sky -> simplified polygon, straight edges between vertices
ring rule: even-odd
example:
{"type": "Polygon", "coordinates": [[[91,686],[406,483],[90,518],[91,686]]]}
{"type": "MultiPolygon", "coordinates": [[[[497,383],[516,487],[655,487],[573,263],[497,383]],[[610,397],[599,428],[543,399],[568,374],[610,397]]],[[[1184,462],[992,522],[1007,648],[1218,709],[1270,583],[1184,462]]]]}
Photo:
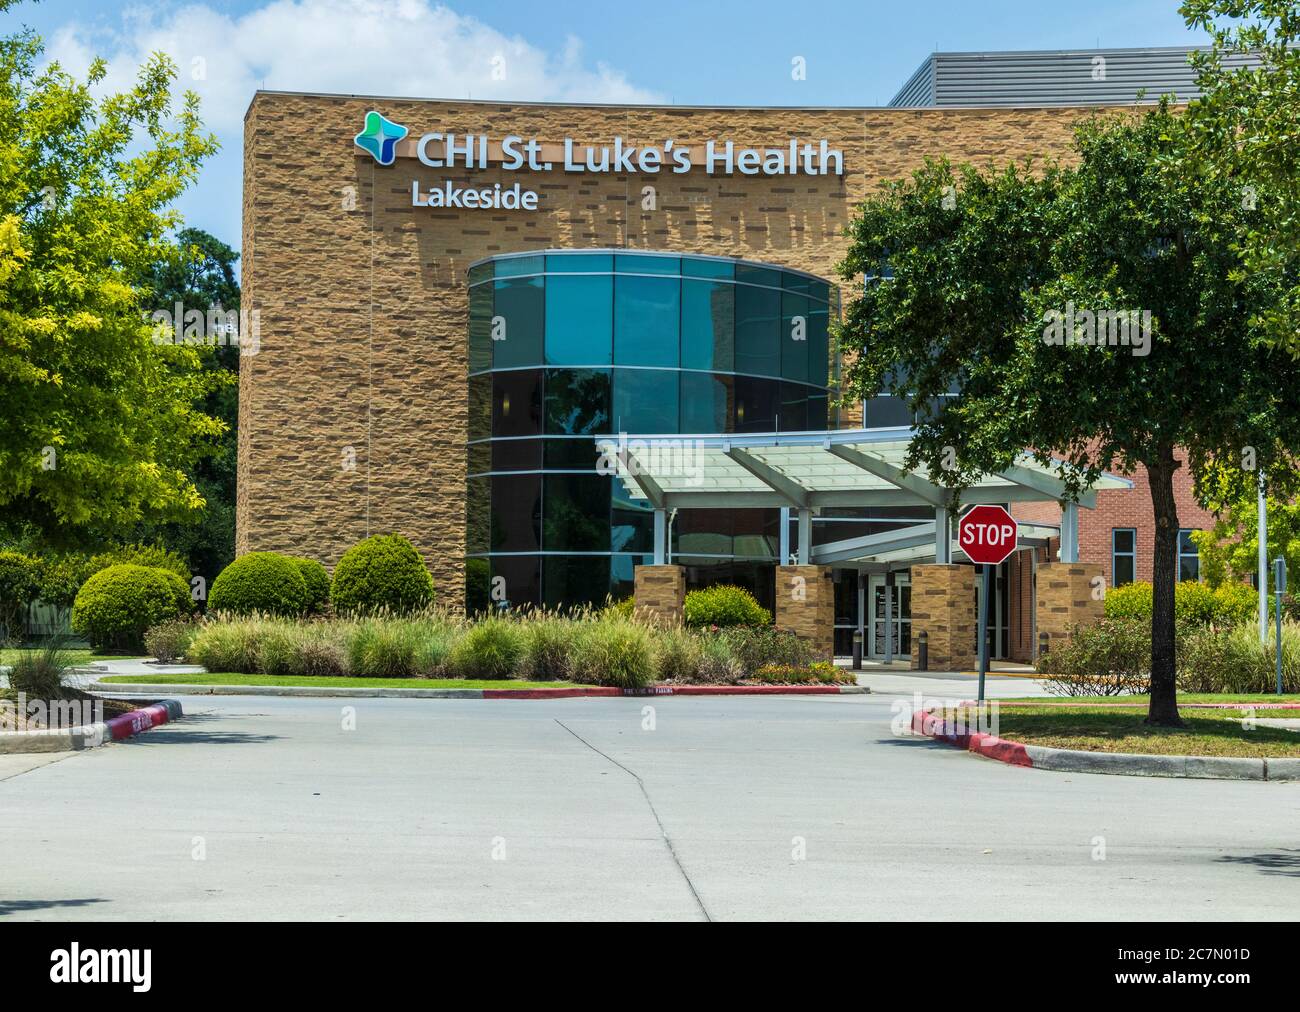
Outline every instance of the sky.
{"type": "Polygon", "coordinates": [[[148,54],[161,49],[177,60],[179,85],[199,93],[205,125],[220,139],[221,151],[204,165],[199,180],[177,203],[187,222],[239,247],[243,115],[257,88],[417,97],[684,104],[803,105],[885,105],[931,51],[1173,46],[1206,42],[1185,27],[1174,0],[705,0],[632,3],[622,0],[449,0],[241,0],[237,2],[48,0],[20,4],[0,17],[6,32],[29,25],[45,39],[46,56],[79,75],[97,55],[109,60],[111,91],[125,87],[148,54]],[[805,79],[793,79],[792,60],[804,59],[805,79]],[[493,79],[493,57],[503,57],[504,79],[493,79]]]}

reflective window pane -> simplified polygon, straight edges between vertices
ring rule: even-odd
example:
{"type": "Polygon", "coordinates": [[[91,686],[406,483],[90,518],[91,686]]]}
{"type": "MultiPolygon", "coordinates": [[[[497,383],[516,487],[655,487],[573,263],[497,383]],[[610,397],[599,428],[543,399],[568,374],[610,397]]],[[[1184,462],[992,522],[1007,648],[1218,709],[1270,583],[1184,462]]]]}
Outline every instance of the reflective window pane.
{"type": "Polygon", "coordinates": [[[493,366],[497,368],[542,365],[542,332],[544,317],[544,287],[542,277],[503,279],[494,282],[495,302],[490,327],[490,345],[493,352],[493,366]]]}
{"type": "Polygon", "coordinates": [[[620,272],[625,272],[645,274],[679,275],[682,261],[677,257],[636,254],[620,254],[615,257],[615,271],[620,272]]]}
{"type": "Polygon", "coordinates": [[[544,258],[540,256],[522,256],[520,257],[508,257],[495,261],[495,277],[500,278],[543,273],[544,258]]]}
{"type": "Polygon", "coordinates": [[[495,552],[536,552],[540,546],[541,520],[541,475],[506,475],[491,477],[491,549],[495,552]]]}
{"type": "Polygon", "coordinates": [[[735,286],[730,284],[686,279],[682,281],[681,364],[683,368],[730,372],[734,369],[735,286]]]}
{"type": "Polygon", "coordinates": [[[731,422],[733,407],[732,381],[731,377],[699,373],[681,372],[680,377],[680,433],[713,434],[734,431],[731,422]]]}
{"type": "Polygon", "coordinates": [[[772,380],[738,375],[735,379],[735,431],[741,433],[777,432],[779,405],[779,383],[772,380]]]}
{"type": "Polygon", "coordinates": [[[543,561],[544,569],[543,577],[544,601],[547,606],[557,608],[588,603],[598,605],[603,604],[609,594],[610,582],[610,556],[546,556],[543,561]]]}
{"type": "Polygon", "coordinates": [[[541,372],[537,370],[517,370],[492,373],[493,394],[492,435],[497,436],[528,436],[541,434],[541,372]]]}
{"type": "Polygon", "coordinates": [[[737,285],[735,291],[736,307],[735,372],[766,376],[780,376],[780,310],[781,292],[768,289],[737,285]]]}
{"type": "Polygon", "coordinates": [[[470,440],[484,439],[492,436],[492,377],[488,372],[469,378],[468,385],[468,436],[470,440]]]}
{"type": "Polygon", "coordinates": [[[806,381],[809,377],[809,345],[811,338],[809,299],[798,295],[785,292],[782,296],[782,317],[780,338],[781,356],[781,376],[791,380],[806,381]]]}
{"type": "Polygon", "coordinates": [[[547,470],[571,470],[594,471],[600,457],[595,440],[579,439],[555,439],[544,440],[543,465],[547,470]]]}
{"type": "Polygon", "coordinates": [[[735,279],[735,261],[687,257],[682,259],[682,274],[687,277],[706,278],[735,279]]]}
{"type": "Polygon", "coordinates": [[[632,498],[624,483],[620,481],[611,481],[612,495],[612,522],[609,548],[616,552],[653,552],[653,509],[648,500],[632,498]]]}
{"type": "Polygon", "coordinates": [[[679,361],[680,282],[677,278],[632,277],[620,276],[615,279],[614,360],[615,364],[676,367],[679,361]]]}
{"type": "Polygon", "coordinates": [[[545,430],[547,434],[578,435],[600,435],[612,431],[610,412],[610,372],[606,370],[547,370],[545,381],[545,430]]]}
{"type": "Polygon", "coordinates": [[[528,604],[536,605],[541,603],[541,557],[534,555],[523,556],[496,556],[491,561],[491,573],[493,578],[501,578],[507,604],[513,608],[528,604]]]}
{"type": "Polygon", "coordinates": [[[674,433],[678,428],[679,373],[667,370],[631,369],[614,369],[613,419],[614,431],[645,434],[674,433]]]}
{"type": "Polygon", "coordinates": [[[612,350],[613,278],[608,276],[553,276],[547,278],[545,304],[546,336],[546,363],[561,365],[598,365],[611,363],[612,350]]]}
{"type": "Polygon", "coordinates": [[[809,388],[801,384],[784,383],[780,385],[780,395],[779,432],[800,432],[809,430],[808,421],[807,396],[809,388]]]}
{"type": "Polygon", "coordinates": [[[546,258],[546,268],[549,273],[592,273],[611,272],[613,264],[613,256],[609,254],[566,254],[562,255],[551,255],[546,258]]]}
{"type": "Polygon", "coordinates": [[[490,532],[491,508],[491,478],[468,478],[467,485],[466,513],[467,529],[467,553],[483,553],[489,551],[491,539],[490,532]]]}
{"type": "Polygon", "coordinates": [[[610,534],[611,478],[593,474],[549,474],[544,476],[545,512],[543,527],[543,547],[549,551],[608,551],[610,534]]]}
{"type": "Polygon", "coordinates": [[[491,442],[491,470],[496,471],[511,471],[540,470],[542,464],[541,439],[498,439],[491,442]]]}

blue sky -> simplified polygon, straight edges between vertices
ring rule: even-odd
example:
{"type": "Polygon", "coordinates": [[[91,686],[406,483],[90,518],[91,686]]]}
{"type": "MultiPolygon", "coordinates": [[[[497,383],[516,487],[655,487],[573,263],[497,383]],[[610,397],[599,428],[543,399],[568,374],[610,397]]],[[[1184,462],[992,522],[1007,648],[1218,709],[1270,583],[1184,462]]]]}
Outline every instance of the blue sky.
{"type": "Polygon", "coordinates": [[[45,36],[48,54],[78,71],[96,54],[111,60],[111,85],[123,86],[146,53],[157,48],[170,52],[181,67],[181,84],[198,90],[205,103],[205,118],[224,146],[180,204],[188,222],[238,246],[242,115],[256,88],[446,97],[769,105],[884,105],[930,51],[1182,45],[1206,41],[1186,30],[1174,0],[952,0],[797,2],[698,0],[688,3],[557,2],[393,0],[268,0],[126,3],[84,0],[49,0],[21,5],[3,17],[7,25],[29,24],[45,36]],[[505,81],[490,79],[489,61],[501,53],[507,60],[505,81]],[[791,80],[791,58],[806,59],[806,81],[791,80]]]}

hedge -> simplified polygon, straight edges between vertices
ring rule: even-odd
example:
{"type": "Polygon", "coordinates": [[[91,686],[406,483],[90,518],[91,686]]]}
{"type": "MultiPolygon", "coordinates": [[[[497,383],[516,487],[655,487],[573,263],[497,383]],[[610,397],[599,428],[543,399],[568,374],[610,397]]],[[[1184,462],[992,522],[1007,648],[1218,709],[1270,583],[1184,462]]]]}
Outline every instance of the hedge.
{"type": "Polygon", "coordinates": [[[717,585],[688,592],[684,604],[685,621],[690,627],[715,626],[721,627],[734,626],[768,625],[772,622],[771,614],[763,608],[749,591],[733,585],[717,585]]]}
{"type": "Polygon", "coordinates": [[[143,652],[143,634],[152,626],[190,613],[192,606],[188,584],[173,571],[122,563],[108,567],[94,574],[83,584],[74,601],[71,619],[73,630],[87,638],[94,647],[143,652]]]}
{"type": "Polygon", "coordinates": [[[419,610],[432,602],[434,590],[433,582],[421,556],[411,543],[400,535],[373,535],[346,551],[335,568],[331,589],[331,597],[336,609],[345,612],[370,613],[384,610],[397,614],[404,614],[419,610]]]}
{"type": "Polygon", "coordinates": [[[20,638],[24,632],[23,625],[27,608],[37,596],[40,584],[41,564],[37,559],[16,551],[0,551],[0,637],[20,638]]]}
{"type": "MultiPolygon", "coordinates": [[[[1248,620],[1257,615],[1258,595],[1254,589],[1243,583],[1225,583],[1212,590],[1207,584],[1194,581],[1182,581],[1175,586],[1175,616],[1177,621],[1191,625],[1219,624],[1228,625],[1248,620]]],[[[1153,590],[1150,583],[1140,581],[1107,590],[1104,601],[1104,616],[1113,619],[1151,619],[1153,590]]]]}
{"type": "Polygon", "coordinates": [[[255,613],[290,616],[302,614],[306,610],[309,598],[308,589],[296,560],[273,552],[251,552],[237,558],[218,575],[209,592],[208,606],[211,611],[242,615],[255,613]]]}
{"type": "Polygon", "coordinates": [[[289,557],[298,569],[306,588],[306,601],[305,610],[309,613],[317,613],[324,610],[330,599],[330,577],[324,566],[318,560],[300,557],[289,557]]]}

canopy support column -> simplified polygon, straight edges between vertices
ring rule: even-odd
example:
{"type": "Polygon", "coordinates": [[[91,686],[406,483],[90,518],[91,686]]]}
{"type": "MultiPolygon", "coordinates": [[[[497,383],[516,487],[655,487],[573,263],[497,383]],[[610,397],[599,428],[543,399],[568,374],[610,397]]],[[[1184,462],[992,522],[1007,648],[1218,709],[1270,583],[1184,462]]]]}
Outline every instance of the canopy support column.
{"type": "Polygon", "coordinates": [[[798,564],[802,566],[809,565],[811,560],[811,539],[812,510],[808,508],[799,508],[798,513],[798,564]]]}
{"type": "Polygon", "coordinates": [[[653,535],[654,539],[653,552],[654,565],[662,565],[666,564],[667,548],[667,511],[663,508],[656,508],[653,512],[653,535]]]}
{"type": "Polygon", "coordinates": [[[1067,501],[1062,503],[1062,518],[1060,540],[1060,555],[1059,562],[1064,563],[1077,563],[1079,550],[1078,535],[1078,507],[1077,503],[1067,501]]]}
{"type": "Polygon", "coordinates": [[[945,507],[938,507],[935,511],[935,565],[946,565],[951,564],[951,550],[950,511],[945,507]]]}

